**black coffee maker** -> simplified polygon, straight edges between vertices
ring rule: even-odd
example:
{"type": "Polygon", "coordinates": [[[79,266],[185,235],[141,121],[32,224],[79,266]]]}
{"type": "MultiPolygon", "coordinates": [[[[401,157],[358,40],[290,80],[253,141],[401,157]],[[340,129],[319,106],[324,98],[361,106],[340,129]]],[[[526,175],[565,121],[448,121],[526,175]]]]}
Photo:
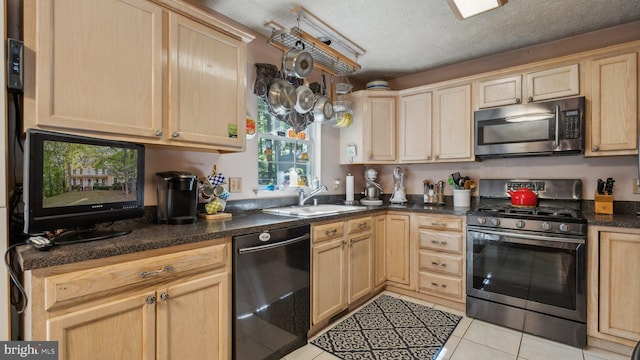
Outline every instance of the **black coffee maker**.
{"type": "Polygon", "coordinates": [[[158,223],[169,224],[191,224],[196,222],[197,218],[198,192],[198,186],[197,175],[181,171],[156,172],[157,191],[158,203],[157,209],[158,223]]]}

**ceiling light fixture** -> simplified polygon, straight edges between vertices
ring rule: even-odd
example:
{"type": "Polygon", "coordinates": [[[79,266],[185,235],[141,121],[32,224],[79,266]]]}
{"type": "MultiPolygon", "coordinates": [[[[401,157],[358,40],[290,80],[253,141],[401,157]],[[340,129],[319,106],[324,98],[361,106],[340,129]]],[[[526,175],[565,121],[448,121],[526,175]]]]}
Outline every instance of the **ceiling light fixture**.
{"type": "Polygon", "coordinates": [[[474,16],[487,11],[503,6],[508,0],[447,0],[447,1],[454,13],[458,19],[465,19],[469,17],[474,16]]]}

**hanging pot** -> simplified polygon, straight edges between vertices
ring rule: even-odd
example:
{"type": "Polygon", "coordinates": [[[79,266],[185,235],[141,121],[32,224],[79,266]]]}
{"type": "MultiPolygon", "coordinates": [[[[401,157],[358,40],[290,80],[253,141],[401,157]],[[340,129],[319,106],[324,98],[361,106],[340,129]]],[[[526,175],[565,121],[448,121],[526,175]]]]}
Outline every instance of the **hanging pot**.
{"type": "Polygon", "coordinates": [[[334,115],[334,110],[333,105],[329,97],[328,98],[325,94],[326,87],[325,82],[325,77],[323,73],[321,77],[322,81],[322,94],[316,99],[313,109],[314,120],[320,122],[324,122],[328,121],[332,119],[334,115]]]}
{"type": "Polygon", "coordinates": [[[277,115],[286,115],[293,109],[296,102],[296,89],[284,79],[276,79],[271,82],[267,96],[268,102],[273,112],[277,115]]]}
{"type": "Polygon", "coordinates": [[[309,112],[313,108],[314,104],[314,96],[313,92],[310,88],[306,82],[303,84],[296,88],[296,96],[297,100],[294,108],[297,112],[301,114],[305,114],[309,112]]]}
{"type": "Polygon", "coordinates": [[[294,76],[300,78],[305,78],[310,75],[310,74],[313,69],[313,59],[310,53],[303,50],[304,49],[291,48],[287,53],[284,59],[284,67],[285,73],[289,76],[294,76]]]}
{"type": "Polygon", "coordinates": [[[511,202],[512,206],[523,207],[536,207],[538,203],[538,198],[537,193],[526,187],[522,187],[514,191],[512,188],[507,191],[511,198],[511,202]]]}

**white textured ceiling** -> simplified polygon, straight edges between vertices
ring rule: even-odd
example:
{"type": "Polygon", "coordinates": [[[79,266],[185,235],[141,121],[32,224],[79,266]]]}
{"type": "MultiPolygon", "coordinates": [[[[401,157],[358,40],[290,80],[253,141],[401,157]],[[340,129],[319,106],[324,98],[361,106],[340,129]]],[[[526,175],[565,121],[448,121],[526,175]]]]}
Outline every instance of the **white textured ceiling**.
{"type": "Polygon", "coordinates": [[[463,20],[457,20],[445,0],[300,0],[296,1],[280,0],[196,0],[208,7],[258,32],[269,36],[271,31],[263,26],[267,22],[273,20],[287,27],[296,26],[296,16],[289,12],[299,4],[367,51],[357,61],[363,68],[353,76],[363,82],[375,79],[390,79],[434,68],[563,38],[640,20],[640,0],[510,0],[501,8],[463,20]]]}

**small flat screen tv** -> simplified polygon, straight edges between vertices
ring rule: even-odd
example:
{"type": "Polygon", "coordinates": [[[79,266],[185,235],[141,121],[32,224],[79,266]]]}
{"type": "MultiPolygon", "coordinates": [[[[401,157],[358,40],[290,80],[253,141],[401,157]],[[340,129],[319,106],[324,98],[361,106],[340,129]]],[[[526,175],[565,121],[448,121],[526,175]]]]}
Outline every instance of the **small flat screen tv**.
{"type": "Polygon", "coordinates": [[[53,238],[54,242],[76,242],[107,238],[127,234],[128,230],[117,230],[108,226],[97,226],[115,221],[143,217],[144,207],[144,146],[138,144],[73,135],[32,129],[28,129],[26,135],[24,163],[24,232],[29,235],[65,229],[63,235],[58,238],[53,238]]]}

